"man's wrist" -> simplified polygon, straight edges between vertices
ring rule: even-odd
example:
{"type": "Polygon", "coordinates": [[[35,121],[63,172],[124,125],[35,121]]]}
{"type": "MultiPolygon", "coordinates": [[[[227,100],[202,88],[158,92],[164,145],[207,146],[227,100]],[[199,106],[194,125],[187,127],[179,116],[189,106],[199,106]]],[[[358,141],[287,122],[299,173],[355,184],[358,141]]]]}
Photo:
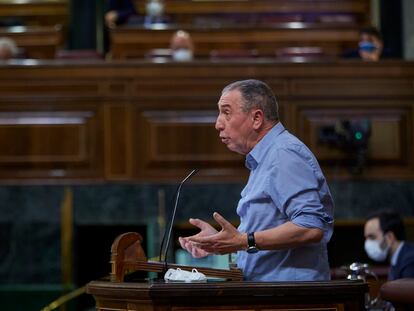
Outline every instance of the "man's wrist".
{"type": "Polygon", "coordinates": [[[246,251],[248,248],[248,234],[246,233],[242,233],[241,242],[241,250],[246,251]]]}

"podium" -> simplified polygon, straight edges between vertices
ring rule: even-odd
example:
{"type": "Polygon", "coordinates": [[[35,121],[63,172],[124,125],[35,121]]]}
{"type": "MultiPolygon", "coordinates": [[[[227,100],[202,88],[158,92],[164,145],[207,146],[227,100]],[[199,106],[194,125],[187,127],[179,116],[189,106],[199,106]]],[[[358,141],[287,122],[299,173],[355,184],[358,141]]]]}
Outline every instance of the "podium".
{"type": "Polygon", "coordinates": [[[321,311],[357,311],[364,310],[365,294],[368,290],[368,284],[361,281],[352,281],[344,280],[342,281],[305,282],[258,282],[236,281],[215,281],[204,283],[168,283],[159,281],[139,282],[127,282],[93,281],[87,285],[87,292],[95,297],[97,311],[136,311],[140,310],[153,311],[191,311],[195,310],[208,311],[218,310],[223,311],[241,310],[246,311],[285,311],[289,310],[302,311],[306,310],[321,311]]]}
{"type": "MultiPolygon", "coordinates": [[[[243,281],[241,271],[237,269],[224,270],[218,269],[196,268],[210,277],[215,277],[215,281],[210,281],[203,283],[170,283],[159,280],[155,281],[144,281],[126,282],[124,277],[129,273],[141,271],[163,272],[164,266],[161,262],[149,262],[141,246],[142,238],[137,232],[128,232],[117,237],[111,247],[111,263],[112,269],[109,280],[99,280],[90,282],[87,286],[87,292],[95,297],[97,311],[190,311],[194,310],[209,311],[217,310],[224,311],[240,310],[249,311],[295,310],[354,311],[364,310],[365,295],[368,291],[368,286],[366,282],[345,280],[340,281],[306,282],[251,282],[243,281]],[[217,281],[218,276],[224,281],[217,281]]],[[[186,266],[179,266],[183,269],[192,269],[186,266]]],[[[168,265],[174,267],[177,265],[168,265]]]]}

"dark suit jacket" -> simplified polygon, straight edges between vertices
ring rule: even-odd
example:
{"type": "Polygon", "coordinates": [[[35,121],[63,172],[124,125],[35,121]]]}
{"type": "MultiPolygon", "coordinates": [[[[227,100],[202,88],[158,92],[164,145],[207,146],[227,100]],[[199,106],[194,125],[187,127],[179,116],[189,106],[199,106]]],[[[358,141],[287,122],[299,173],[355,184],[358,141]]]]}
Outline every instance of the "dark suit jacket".
{"type": "Polygon", "coordinates": [[[414,278],[414,244],[409,242],[405,241],[399,254],[396,265],[390,267],[389,280],[393,280],[403,278],[414,278]]]}
{"type": "Polygon", "coordinates": [[[110,0],[109,3],[109,10],[113,10],[117,11],[118,15],[118,18],[116,22],[117,25],[121,25],[126,23],[129,17],[130,17],[137,14],[137,12],[134,5],[133,0],[110,0]]]}

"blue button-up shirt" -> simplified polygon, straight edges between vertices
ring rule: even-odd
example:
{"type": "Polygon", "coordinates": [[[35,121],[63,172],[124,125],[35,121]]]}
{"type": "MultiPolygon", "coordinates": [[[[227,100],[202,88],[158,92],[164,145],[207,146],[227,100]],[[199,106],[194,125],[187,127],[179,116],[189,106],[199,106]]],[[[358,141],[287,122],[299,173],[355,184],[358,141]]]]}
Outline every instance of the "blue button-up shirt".
{"type": "Polygon", "coordinates": [[[289,133],[280,122],[265,135],[246,157],[246,166],[251,171],[248,182],[241,194],[241,198],[238,204],[237,212],[240,217],[239,231],[244,232],[260,231],[276,227],[289,221],[301,227],[322,229],[325,234],[319,243],[311,243],[297,248],[278,250],[265,250],[252,254],[242,251],[237,253],[237,264],[242,270],[246,280],[263,281],[289,281],[326,280],[330,279],[330,275],[326,243],[330,240],[333,230],[333,201],[326,181],[316,159],[310,150],[297,138],[289,133]]]}

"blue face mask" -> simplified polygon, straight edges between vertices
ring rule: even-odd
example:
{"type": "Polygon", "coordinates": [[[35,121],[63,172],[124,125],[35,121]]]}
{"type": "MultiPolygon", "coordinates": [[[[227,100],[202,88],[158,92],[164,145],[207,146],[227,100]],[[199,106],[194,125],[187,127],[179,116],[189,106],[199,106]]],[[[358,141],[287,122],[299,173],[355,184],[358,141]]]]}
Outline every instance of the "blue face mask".
{"type": "Polygon", "coordinates": [[[372,52],[376,50],[377,49],[375,45],[371,42],[367,41],[361,41],[359,44],[359,50],[361,51],[368,52],[372,52]]]}

